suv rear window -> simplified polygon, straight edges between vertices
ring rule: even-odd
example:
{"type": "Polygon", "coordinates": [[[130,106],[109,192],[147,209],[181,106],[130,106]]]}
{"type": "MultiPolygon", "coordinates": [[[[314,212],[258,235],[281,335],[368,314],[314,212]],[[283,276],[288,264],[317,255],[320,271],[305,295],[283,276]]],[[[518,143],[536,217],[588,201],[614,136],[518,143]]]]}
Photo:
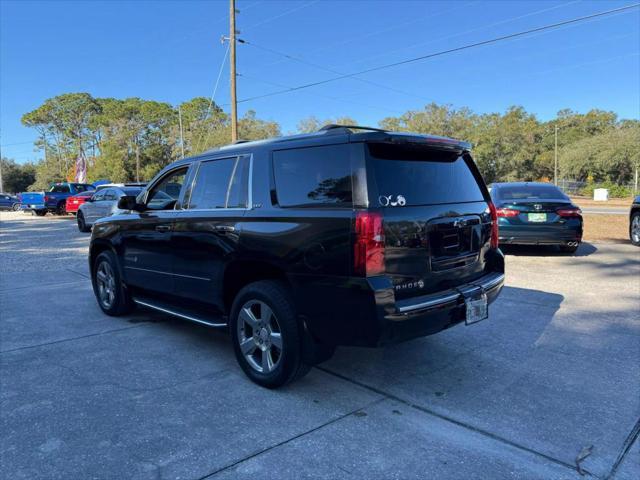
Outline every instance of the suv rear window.
{"type": "Polygon", "coordinates": [[[348,146],[343,144],[275,151],[273,155],[273,165],[278,204],[283,207],[338,206],[351,207],[352,201],[352,190],[351,171],[348,146]]]}
{"type": "Polygon", "coordinates": [[[407,206],[484,201],[484,197],[476,179],[466,163],[464,158],[457,153],[428,148],[421,145],[396,145],[381,143],[367,144],[370,158],[369,164],[376,182],[380,205],[385,205],[383,198],[403,196],[407,206]]]}

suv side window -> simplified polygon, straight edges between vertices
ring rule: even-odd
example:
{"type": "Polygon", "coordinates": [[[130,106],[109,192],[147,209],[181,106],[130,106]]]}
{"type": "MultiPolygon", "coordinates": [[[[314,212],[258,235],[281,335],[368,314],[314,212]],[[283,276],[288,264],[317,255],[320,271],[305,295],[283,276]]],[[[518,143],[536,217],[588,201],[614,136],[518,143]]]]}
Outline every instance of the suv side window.
{"type": "Polygon", "coordinates": [[[204,161],[200,164],[192,187],[187,209],[247,208],[249,157],[243,156],[216,160],[204,161]]]}
{"type": "Polygon", "coordinates": [[[152,210],[162,210],[173,209],[175,204],[179,197],[182,186],[184,182],[188,167],[184,167],[170,173],[163,178],[152,188],[147,197],[146,208],[152,210]]]}
{"type": "Polygon", "coordinates": [[[69,185],[55,185],[57,186],[53,186],[50,191],[52,193],[70,193],[70,189],[69,185]]]}
{"type": "Polygon", "coordinates": [[[278,204],[283,207],[308,206],[323,206],[352,207],[352,179],[349,152],[348,146],[344,144],[275,151],[273,155],[273,167],[278,204]]]}

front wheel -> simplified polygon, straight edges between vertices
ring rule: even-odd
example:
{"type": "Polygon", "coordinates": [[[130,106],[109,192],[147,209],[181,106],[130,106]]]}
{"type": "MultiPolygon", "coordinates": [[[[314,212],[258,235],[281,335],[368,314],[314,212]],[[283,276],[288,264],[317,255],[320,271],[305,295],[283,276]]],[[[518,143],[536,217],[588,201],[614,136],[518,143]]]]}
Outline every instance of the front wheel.
{"type": "Polygon", "coordinates": [[[90,227],[86,225],[86,220],[85,222],[84,216],[82,212],[78,211],[76,216],[78,228],[80,232],[85,232],[85,233],[90,231],[90,227]]]}
{"type": "Polygon", "coordinates": [[[127,313],[133,309],[134,304],[128,292],[123,284],[118,267],[116,258],[113,252],[107,250],[99,254],[94,263],[94,267],[92,273],[92,282],[95,295],[99,305],[103,312],[111,316],[119,316],[127,313]]]}
{"type": "Polygon", "coordinates": [[[45,216],[47,214],[47,210],[36,210],[34,211],[37,216],[45,216]]]}
{"type": "Polygon", "coordinates": [[[13,204],[12,209],[14,211],[19,211],[21,208],[21,204],[17,203],[15,204],[13,204]]]}
{"type": "Polygon", "coordinates": [[[631,218],[629,231],[631,243],[636,246],[640,246],[640,212],[635,212],[631,218]]]}
{"type": "Polygon", "coordinates": [[[277,388],[302,377],[310,370],[310,366],[302,361],[302,332],[289,291],[281,282],[268,280],[249,284],[240,291],[233,302],[230,318],[230,327],[233,344],[237,360],[246,375],[257,384],[269,388],[277,388]]]}
{"type": "Polygon", "coordinates": [[[61,216],[65,216],[67,215],[66,208],[66,203],[64,202],[62,202],[57,206],[56,210],[56,214],[61,216]]]}

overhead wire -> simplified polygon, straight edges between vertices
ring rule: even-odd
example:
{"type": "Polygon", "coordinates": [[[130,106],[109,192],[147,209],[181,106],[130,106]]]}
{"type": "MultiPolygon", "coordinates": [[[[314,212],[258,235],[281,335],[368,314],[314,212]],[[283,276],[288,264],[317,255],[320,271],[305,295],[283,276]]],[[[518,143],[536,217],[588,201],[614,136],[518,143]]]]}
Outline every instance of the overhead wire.
{"type": "Polygon", "coordinates": [[[332,78],[316,81],[290,88],[251,97],[239,100],[238,103],[242,103],[300,90],[334,82],[340,80],[399,66],[417,62],[486,45],[491,45],[499,42],[521,37],[535,33],[553,29],[563,26],[627,11],[639,7],[640,3],[637,3],[628,5],[562,21],[533,28],[472,43],[427,54],[362,70],[357,72],[337,76],[332,78]]]}

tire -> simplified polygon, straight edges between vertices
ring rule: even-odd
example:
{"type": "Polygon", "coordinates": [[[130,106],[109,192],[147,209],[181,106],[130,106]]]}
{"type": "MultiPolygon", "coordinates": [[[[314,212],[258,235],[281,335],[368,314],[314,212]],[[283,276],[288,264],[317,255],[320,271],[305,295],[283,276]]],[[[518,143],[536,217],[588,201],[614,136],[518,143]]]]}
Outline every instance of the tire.
{"type": "Polygon", "coordinates": [[[630,221],[629,234],[631,243],[636,246],[640,246],[640,211],[635,211],[631,217],[630,221]]]}
{"type": "Polygon", "coordinates": [[[244,287],[236,296],[232,306],[230,318],[230,328],[236,359],[246,375],[254,382],[266,388],[276,388],[299,379],[310,370],[311,366],[303,362],[302,347],[303,332],[290,294],[285,285],[277,281],[266,280],[252,283],[244,287]]]}
{"type": "Polygon", "coordinates": [[[579,247],[579,244],[575,246],[562,245],[559,247],[561,252],[564,253],[572,254],[576,252],[579,247]]]}
{"type": "Polygon", "coordinates": [[[83,213],[79,211],[77,213],[76,219],[77,217],[77,223],[79,231],[85,233],[90,231],[91,227],[86,225],[86,224],[83,213]]]}
{"type": "Polygon", "coordinates": [[[12,205],[12,210],[15,211],[20,211],[21,207],[21,204],[17,203],[16,203],[12,205]]]}
{"type": "Polygon", "coordinates": [[[92,271],[92,283],[95,295],[99,306],[104,313],[111,316],[119,316],[130,312],[134,308],[134,304],[129,293],[123,283],[122,280],[116,257],[113,252],[108,250],[99,254],[94,263],[94,267],[92,271]]]}
{"type": "Polygon", "coordinates": [[[65,216],[67,215],[66,208],[66,202],[63,201],[58,204],[56,208],[56,214],[61,216],[65,216]]]}
{"type": "Polygon", "coordinates": [[[47,214],[47,210],[35,210],[34,212],[37,216],[41,216],[41,217],[46,215],[47,214]]]}

